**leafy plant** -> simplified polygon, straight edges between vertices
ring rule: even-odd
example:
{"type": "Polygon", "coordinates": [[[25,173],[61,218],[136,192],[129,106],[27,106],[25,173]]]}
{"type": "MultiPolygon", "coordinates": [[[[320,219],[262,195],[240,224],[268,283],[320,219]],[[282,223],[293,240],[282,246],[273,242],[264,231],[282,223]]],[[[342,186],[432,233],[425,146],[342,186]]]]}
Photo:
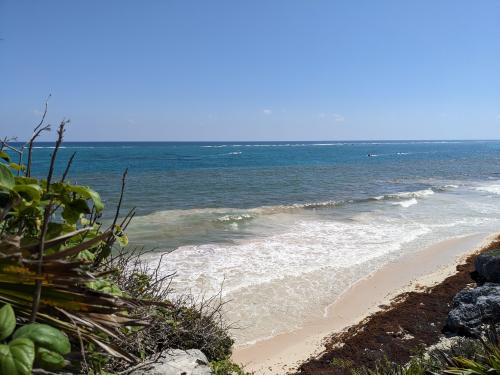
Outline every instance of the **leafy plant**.
{"type": "MultiPolygon", "coordinates": [[[[129,311],[137,305],[148,302],[127,297],[106,275],[100,275],[99,263],[109,255],[114,244],[126,245],[127,241],[124,231],[133,215],[133,211],[118,223],[119,207],[117,208],[113,224],[104,230],[99,222],[104,205],[98,193],[88,187],[69,183],[65,181],[73,156],[68,162],[66,169],[60,179],[56,180],[53,172],[57,154],[67,122],[63,120],[58,129],[58,136],[46,178],[39,179],[31,176],[31,150],[34,138],[28,142],[28,166],[22,164],[22,152],[2,141],[0,152],[0,303],[9,304],[16,311],[20,325],[36,321],[43,324],[36,326],[30,325],[29,331],[48,334],[50,326],[66,332],[77,342],[104,351],[108,354],[129,362],[136,362],[137,358],[114,343],[130,331],[129,327],[146,324],[144,320],[129,318],[129,311]],[[19,163],[13,163],[9,154],[5,149],[19,151],[19,163]]],[[[63,353],[37,344],[40,360],[48,365],[58,364],[63,353]]],[[[47,127],[36,128],[34,134],[47,127]]],[[[38,334],[31,334],[32,340],[38,334]]]]}
{"type": "Polygon", "coordinates": [[[71,352],[71,346],[68,338],[66,334],[50,326],[44,324],[34,323],[23,326],[14,332],[16,325],[16,319],[14,311],[9,304],[5,304],[0,310],[0,341],[4,341],[9,337],[13,338],[8,342],[0,344],[0,367],[2,374],[22,375],[31,374],[34,365],[43,369],[50,371],[59,371],[70,363],[63,357],[71,352]]]}
{"type": "Polygon", "coordinates": [[[497,333],[493,327],[487,334],[486,340],[481,340],[483,348],[482,352],[478,353],[472,357],[458,356],[446,359],[448,363],[448,368],[443,372],[447,374],[464,375],[479,375],[500,374],[500,345],[497,333]]]}
{"type": "Polygon", "coordinates": [[[166,348],[201,349],[212,360],[219,360],[217,373],[224,374],[227,369],[240,373],[228,360],[233,342],[228,333],[228,327],[221,318],[222,302],[212,299],[196,304],[190,299],[181,299],[171,302],[168,297],[170,276],[160,276],[141,263],[140,256],[125,248],[128,244],[126,229],[134,215],[133,210],[119,220],[127,170],[123,175],[118,204],[111,225],[104,227],[101,221],[104,205],[100,195],[90,187],[70,183],[66,181],[74,156],[70,157],[60,179],[55,176],[54,167],[67,122],[63,120],[57,129],[57,138],[46,176],[39,179],[32,174],[33,145],[39,135],[51,127],[43,123],[47,111],[47,102],[44,114],[28,142],[20,147],[11,145],[8,139],[0,140],[0,304],[13,313],[0,317],[0,341],[10,339],[0,346],[0,374],[28,374],[34,365],[55,373],[68,364],[65,358],[76,344],[80,350],[71,352],[71,370],[94,375],[103,375],[125,370],[134,364],[157,355],[166,348]]]}
{"type": "Polygon", "coordinates": [[[214,375],[247,375],[247,373],[239,366],[227,358],[223,360],[215,361],[210,362],[210,366],[214,375]]]}

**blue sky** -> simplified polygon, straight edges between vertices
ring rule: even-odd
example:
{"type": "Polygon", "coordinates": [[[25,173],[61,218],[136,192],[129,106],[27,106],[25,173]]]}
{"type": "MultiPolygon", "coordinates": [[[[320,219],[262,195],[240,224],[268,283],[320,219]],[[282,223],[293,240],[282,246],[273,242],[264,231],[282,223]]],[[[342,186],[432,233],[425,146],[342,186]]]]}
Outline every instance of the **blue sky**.
{"type": "Polygon", "coordinates": [[[51,93],[48,120],[55,124],[65,116],[72,121],[67,133],[67,140],[283,140],[388,139],[500,139],[500,0],[341,1],[321,0],[134,1],[0,0],[0,135],[27,137],[36,123],[46,96],[51,93]]]}

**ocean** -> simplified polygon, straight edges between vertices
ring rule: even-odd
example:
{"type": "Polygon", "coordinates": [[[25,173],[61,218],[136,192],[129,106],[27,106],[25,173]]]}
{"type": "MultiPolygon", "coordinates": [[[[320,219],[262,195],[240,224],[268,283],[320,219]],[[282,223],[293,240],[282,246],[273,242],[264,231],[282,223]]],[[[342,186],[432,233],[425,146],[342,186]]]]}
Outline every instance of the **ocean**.
{"type": "MultiPolygon", "coordinates": [[[[166,274],[176,272],[173,285],[178,292],[188,291],[198,296],[211,296],[221,291],[226,304],[226,318],[240,328],[234,331],[237,344],[249,343],[300,327],[305,322],[322,316],[334,299],[356,281],[398,257],[449,238],[479,233],[494,233],[500,228],[500,141],[377,141],[347,142],[272,142],[184,143],[152,142],[80,143],[66,142],[60,152],[58,172],[73,152],[77,153],[70,175],[74,182],[91,186],[101,193],[108,207],[108,220],[118,199],[122,171],[129,168],[123,211],[136,206],[137,215],[128,231],[131,245],[152,250],[144,257],[153,267],[161,260],[160,271],[166,274]]],[[[53,145],[39,142],[34,151],[34,173],[41,176],[46,172],[53,145]]]]}

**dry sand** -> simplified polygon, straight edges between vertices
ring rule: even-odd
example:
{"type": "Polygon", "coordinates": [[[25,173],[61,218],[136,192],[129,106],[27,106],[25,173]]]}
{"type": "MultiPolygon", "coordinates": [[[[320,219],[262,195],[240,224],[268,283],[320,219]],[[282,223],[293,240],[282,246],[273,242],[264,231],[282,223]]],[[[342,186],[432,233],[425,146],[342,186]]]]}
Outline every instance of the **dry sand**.
{"type": "Polygon", "coordinates": [[[389,263],[352,286],[340,296],[332,305],[328,307],[326,316],[321,319],[306,323],[302,328],[292,332],[281,334],[266,340],[260,341],[253,345],[236,348],[232,358],[236,362],[242,364],[245,370],[259,375],[264,374],[284,374],[293,369],[312,356],[316,356],[324,350],[323,342],[326,337],[359,322],[379,309],[380,305],[388,305],[393,298],[404,292],[427,286],[435,285],[456,272],[456,266],[469,255],[479,250],[493,240],[497,234],[493,235],[479,233],[472,235],[450,239],[431,246],[412,254],[406,255],[393,262],[389,263]]]}

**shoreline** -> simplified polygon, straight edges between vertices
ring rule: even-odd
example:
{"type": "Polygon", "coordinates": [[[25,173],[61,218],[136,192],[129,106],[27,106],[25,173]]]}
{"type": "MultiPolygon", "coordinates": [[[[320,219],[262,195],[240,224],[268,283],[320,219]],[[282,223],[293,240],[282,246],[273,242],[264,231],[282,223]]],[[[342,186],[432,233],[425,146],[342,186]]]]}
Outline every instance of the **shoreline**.
{"type": "Polygon", "coordinates": [[[383,266],[352,285],[327,307],[325,317],[304,324],[302,328],[259,341],[254,344],[235,348],[232,359],[243,366],[246,371],[262,374],[285,374],[296,369],[300,364],[324,351],[324,343],[327,338],[342,331],[359,322],[390,304],[393,299],[400,294],[438,284],[456,272],[456,266],[493,240],[498,234],[478,233],[470,235],[451,238],[404,256],[383,266]]]}

